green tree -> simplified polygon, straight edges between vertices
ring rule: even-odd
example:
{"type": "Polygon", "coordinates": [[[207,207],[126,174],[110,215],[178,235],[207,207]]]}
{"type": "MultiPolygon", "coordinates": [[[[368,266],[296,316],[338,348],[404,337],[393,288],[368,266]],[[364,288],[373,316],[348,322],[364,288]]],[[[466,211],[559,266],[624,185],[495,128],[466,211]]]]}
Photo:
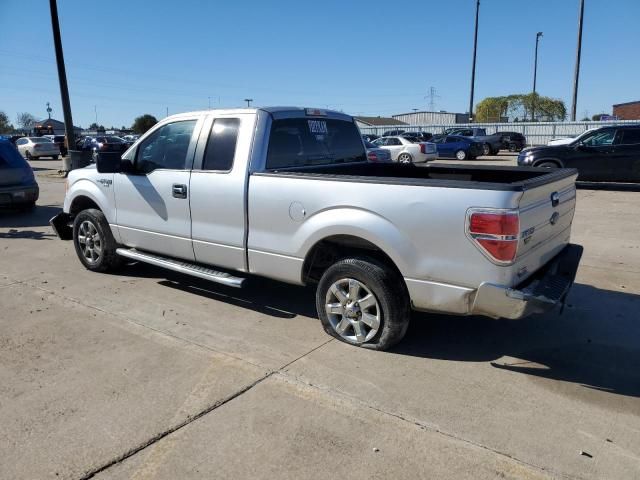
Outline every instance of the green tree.
{"type": "Polygon", "coordinates": [[[489,97],[481,101],[476,107],[476,121],[492,122],[499,121],[500,117],[508,116],[510,115],[523,121],[532,118],[535,111],[536,119],[547,121],[560,121],[566,119],[566,106],[562,100],[541,96],[536,93],[531,93],[527,94],[515,94],[499,97],[489,97]]]}
{"type": "Polygon", "coordinates": [[[153,115],[145,114],[135,118],[131,128],[137,134],[143,134],[157,123],[158,121],[153,115]]]}
{"type": "Polygon", "coordinates": [[[476,121],[481,122],[499,122],[501,118],[507,115],[509,104],[508,97],[488,97],[477,104],[475,116],[476,121]]]}
{"type": "Polygon", "coordinates": [[[36,122],[36,118],[31,114],[27,112],[22,112],[17,114],[16,122],[19,127],[23,130],[30,130],[36,122]]]}
{"type": "Polygon", "coordinates": [[[0,112],[0,133],[13,133],[14,129],[13,125],[10,124],[9,118],[5,112],[1,111],[0,112]]]}

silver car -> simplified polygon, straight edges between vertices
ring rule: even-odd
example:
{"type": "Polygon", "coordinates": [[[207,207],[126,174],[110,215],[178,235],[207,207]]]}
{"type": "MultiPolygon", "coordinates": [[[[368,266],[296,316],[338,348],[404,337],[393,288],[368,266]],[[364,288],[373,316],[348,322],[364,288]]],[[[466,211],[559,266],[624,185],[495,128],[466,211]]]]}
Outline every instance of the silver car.
{"type": "Polygon", "coordinates": [[[33,158],[49,157],[55,159],[59,158],[60,152],[60,147],[50,139],[45,137],[24,137],[16,140],[16,147],[22,156],[29,160],[33,158]]]}

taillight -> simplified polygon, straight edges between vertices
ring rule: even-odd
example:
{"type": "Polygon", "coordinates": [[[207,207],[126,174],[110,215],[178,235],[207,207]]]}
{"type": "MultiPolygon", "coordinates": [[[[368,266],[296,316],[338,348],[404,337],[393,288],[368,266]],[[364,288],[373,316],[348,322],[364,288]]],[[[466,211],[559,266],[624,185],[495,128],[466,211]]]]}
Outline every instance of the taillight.
{"type": "Polygon", "coordinates": [[[376,153],[371,151],[372,152],[368,152],[367,157],[369,162],[378,162],[378,158],[376,153]]]}
{"type": "Polygon", "coordinates": [[[426,148],[426,144],[424,143],[420,143],[420,151],[422,154],[426,154],[427,153],[426,148]]]}
{"type": "Polygon", "coordinates": [[[506,264],[514,263],[517,251],[519,234],[519,216],[517,211],[509,210],[470,209],[467,213],[467,233],[470,239],[475,242],[480,249],[493,260],[499,263],[506,264]]]}

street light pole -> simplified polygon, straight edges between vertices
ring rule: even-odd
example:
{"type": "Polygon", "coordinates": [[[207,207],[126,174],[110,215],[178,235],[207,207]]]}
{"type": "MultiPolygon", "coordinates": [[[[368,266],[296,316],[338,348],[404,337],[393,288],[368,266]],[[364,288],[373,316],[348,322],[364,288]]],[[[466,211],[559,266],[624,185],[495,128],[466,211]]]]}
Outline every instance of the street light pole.
{"type": "Polygon", "coordinates": [[[584,5],[584,0],[580,0],[580,6],[578,24],[578,34],[575,71],[574,76],[573,95],[571,113],[571,120],[576,122],[577,97],[578,93],[578,89],[580,66],[581,57],[582,35],[583,27],[584,5]]]}
{"type": "Polygon", "coordinates": [[[469,121],[472,122],[474,121],[473,109],[474,105],[474,93],[475,83],[476,61],[477,47],[478,27],[480,0],[477,0],[476,6],[475,25],[474,41],[473,54],[472,69],[471,82],[470,101],[469,106],[469,121]]]}
{"type": "Polygon", "coordinates": [[[50,7],[52,27],[54,42],[61,97],[67,143],[69,150],[75,146],[75,135],[70,104],[64,59],[60,32],[56,0],[50,0],[50,7]]]}
{"type": "Polygon", "coordinates": [[[254,99],[249,98],[245,98],[244,101],[247,102],[247,107],[250,107],[250,105],[253,100],[254,99]]]}
{"type": "Polygon", "coordinates": [[[533,87],[532,110],[532,121],[535,121],[535,115],[536,93],[537,70],[538,56],[538,47],[539,39],[543,36],[543,32],[537,32],[536,37],[535,55],[534,60],[534,68],[533,87]]]}

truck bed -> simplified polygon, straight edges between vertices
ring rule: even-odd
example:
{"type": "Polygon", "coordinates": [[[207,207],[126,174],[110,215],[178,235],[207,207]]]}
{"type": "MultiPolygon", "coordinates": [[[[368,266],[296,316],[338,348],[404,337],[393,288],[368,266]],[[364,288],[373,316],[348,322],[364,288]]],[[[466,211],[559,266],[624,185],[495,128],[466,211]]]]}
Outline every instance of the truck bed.
{"type": "Polygon", "coordinates": [[[352,163],[341,165],[292,167],[284,169],[263,171],[256,174],[277,175],[292,177],[309,177],[334,181],[352,181],[370,183],[417,185],[456,188],[510,191],[524,191],[576,175],[576,169],[562,169],[548,170],[532,167],[514,167],[430,164],[419,166],[411,164],[399,164],[352,163]]]}

